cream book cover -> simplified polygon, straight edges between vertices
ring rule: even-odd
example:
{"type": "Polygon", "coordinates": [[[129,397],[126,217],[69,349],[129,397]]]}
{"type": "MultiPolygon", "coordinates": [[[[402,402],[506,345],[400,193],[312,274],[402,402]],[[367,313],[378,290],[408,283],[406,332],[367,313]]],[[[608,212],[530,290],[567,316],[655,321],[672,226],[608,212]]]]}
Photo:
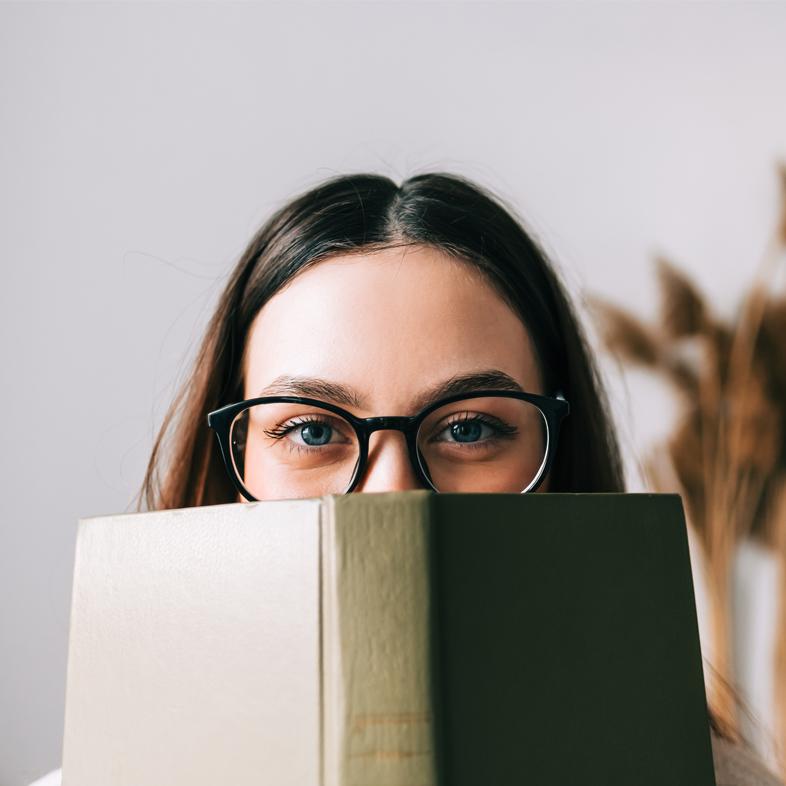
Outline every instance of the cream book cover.
{"type": "Polygon", "coordinates": [[[71,614],[63,766],[63,786],[183,786],[264,784],[310,786],[476,786],[480,784],[714,786],[714,778],[685,521],[679,496],[646,494],[444,494],[412,491],[221,505],[189,509],[85,518],[79,521],[71,614]]]}

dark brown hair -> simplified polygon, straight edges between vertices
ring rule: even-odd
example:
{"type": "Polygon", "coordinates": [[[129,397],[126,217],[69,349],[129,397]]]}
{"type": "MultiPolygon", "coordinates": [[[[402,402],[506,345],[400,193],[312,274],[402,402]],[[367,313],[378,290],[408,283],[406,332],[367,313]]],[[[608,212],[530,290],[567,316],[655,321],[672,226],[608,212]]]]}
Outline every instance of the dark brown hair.
{"type": "MultiPolygon", "coordinates": [[[[206,425],[207,412],[243,398],[242,361],[248,329],[261,307],[299,272],[333,255],[371,252],[403,245],[429,245],[476,267],[518,313],[532,336],[547,394],[560,389],[572,408],[563,425],[548,488],[554,492],[624,492],[624,481],[618,447],[602,386],[578,319],[552,265],[512,208],[483,187],[455,174],[429,173],[410,177],[399,186],[383,175],[358,174],[333,177],[291,200],[269,218],[251,240],[232,273],[209,322],[191,372],[173,400],[157,435],[137,502],[137,510],[169,509],[235,502],[238,496],[223,466],[216,439],[206,425]]],[[[711,712],[710,724],[717,733],[725,733],[711,712]]]]}
{"type": "Polygon", "coordinates": [[[383,175],[359,174],[334,177],[301,194],[280,208],[255,234],[229,278],[194,361],[192,373],[176,395],[156,438],[136,509],[168,509],[234,502],[238,497],[223,467],[215,438],[205,423],[207,412],[242,398],[242,360],[248,328],[263,305],[299,272],[334,254],[364,253],[409,244],[429,245],[477,267],[521,317],[533,338],[547,394],[560,390],[572,407],[563,427],[549,483],[550,491],[597,492],[623,491],[623,478],[616,440],[608,417],[605,397],[578,321],[567,296],[545,255],[514,215],[513,210],[483,188],[453,174],[433,173],[412,176],[399,186],[383,175]]]}

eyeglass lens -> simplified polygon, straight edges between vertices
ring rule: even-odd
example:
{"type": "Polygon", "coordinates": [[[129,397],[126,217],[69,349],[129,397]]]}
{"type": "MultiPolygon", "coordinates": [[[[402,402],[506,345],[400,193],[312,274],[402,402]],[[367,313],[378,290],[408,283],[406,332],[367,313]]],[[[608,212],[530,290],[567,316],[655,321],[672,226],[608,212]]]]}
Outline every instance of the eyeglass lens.
{"type": "MultiPolygon", "coordinates": [[[[547,422],[540,409],[529,402],[507,397],[480,397],[447,404],[430,413],[420,425],[416,441],[421,469],[437,491],[517,493],[527,490],[539,477],[545,464],[547,449],[547,422]]],[[[231,457],[238,479],[255,499],[297,498],[344,493],[350,487],[359,464],[360,448],[358,437],[352,425],[339,415],[316,406],[291,403],[275,402],[254,405],[242,411],[235,417],[230,430],[231,457]]]]}

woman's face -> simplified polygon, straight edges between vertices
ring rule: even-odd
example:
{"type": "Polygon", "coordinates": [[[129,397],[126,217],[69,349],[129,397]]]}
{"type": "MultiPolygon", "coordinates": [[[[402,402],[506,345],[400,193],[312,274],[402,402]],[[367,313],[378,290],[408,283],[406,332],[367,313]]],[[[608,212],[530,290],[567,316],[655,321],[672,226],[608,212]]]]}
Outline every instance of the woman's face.
{"type": "MultiPolygon", "coordinates": [[[[423,408],[424,395],[457,378],[477,374],[496,374],[500,381],[479,380],[475,388],[516,389],[543,395],[542,382],[531,339],[522,321],[475,269],[429,246],[411,246],[363,255],[332,256],[299,274],[265,304],[253,322],[248,336],[244,383],[244,399],[270,395],[303,395],[331,402],[360,417],[413,415],[423,408]],[[312,379],[342,388],[346,394],[327,395],[323,385],[315,395],[312,379]]],[[[356,491],[373,492],[414,489],[423,487],[409,461],[404,433],[385,429],[371,434],[367,469],[356,491]]],[[[246,478],[253,470],[254,462],[246,456],[246,478]]],[[[259,499],[283,495],[260,493],[259,499]]],[[[548,490],[546,477],[538,490],[548,490]]]]}

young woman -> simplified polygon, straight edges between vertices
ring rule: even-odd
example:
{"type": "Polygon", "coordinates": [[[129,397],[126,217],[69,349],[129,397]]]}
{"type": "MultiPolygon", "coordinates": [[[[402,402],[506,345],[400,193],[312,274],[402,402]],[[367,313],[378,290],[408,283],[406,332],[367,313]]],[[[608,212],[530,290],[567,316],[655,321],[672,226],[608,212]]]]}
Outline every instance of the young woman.
{"type": "MultiPolygon", "coordinates": [[[[169,509],[257,499],[416,488],[484,492],[611,492],[624,490],[620,460],[603,390],[574,311],[551,265],[510,208],[487,191],[459,176],[433,173],[411,177],[399,186],[386,177],[367,174],[335,177],[296,197],[276,212],[254,236],[229,279],[196,358],[191,377],[176,396],[155,443],[139,498],[139,509],[169,509]]],[[[712,717],[712,736],[718,783],[723,786],[773,786],[778,783],[746,748],[727,739],[712,717]]],[[[59,771],[44,783],[57,784],[59,771]]]]}

